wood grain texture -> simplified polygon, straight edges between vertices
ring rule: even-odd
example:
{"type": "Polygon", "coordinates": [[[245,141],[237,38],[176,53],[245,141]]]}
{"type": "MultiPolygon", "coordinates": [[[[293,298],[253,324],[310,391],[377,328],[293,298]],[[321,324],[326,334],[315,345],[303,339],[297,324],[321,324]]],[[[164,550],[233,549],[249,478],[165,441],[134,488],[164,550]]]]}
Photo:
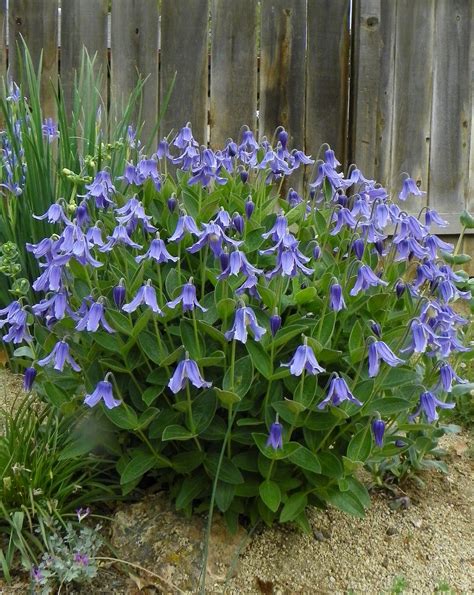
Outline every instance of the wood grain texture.
{"type": "MultiPolygon", "coordinates": [[[[289,147],[304,148],[305,96],[306,28],[307,4],[306,0],[262,0],[261,7],[260,89],[259,120],[259,136],[271,139],[278,126],[283,126],[289,134],[289,147]]],[[[304,169],[300,167],[291,178],[291,184],[300,191],[302,186],[304,169]]]]}
{"type": "Polygon", "coordinates": [[[444,0],[436,3],[435,13],[433,105],[431,124],[431,136],[429,198],[430,204],[439,211],[456,215],[466,208],[474,210],[473,175],[469,162],[471,151],[473,100],[473,82],[469,75],[473,50],[472,27],[474,16],[474,9],[471,0],[455,0],[448,2],[444,0]]]}
{"type": "Polygon", "coordinates": [[[129,96],[135,87],[140,77],[147,79],[143,89],[142,102],[140,116],[140,123],[145,122],[142,135],[143,140],[148,140],[152,130],[156,123],[158,112],[158,43],[159,23],[158,4],[156,0],[112,0],[111,23],[111,80],[110,84],[111,104],[113,108],[112,118],[121,117],[129,96]]]}
{"type": "Polygon", "coordinates": [[[247,125],[254,131],[256,124],[257,89],[257,61],[256,42],[257,20],[257,3],[253,0],[213,0],[211,13],[212,25],[211,84],[210,112],[211,142],[213,147],[221,147],[229,137],[238,139],[242,125],[247,125]]]}
{"type": "Polygon", "coordinates": [[[160,84],[160,92],[161,102],[166,96],[176,73],[176,78],[168,108],[162,120],[161,131],[162,136],[168,135],[172,129],[175,133],[188,122],[192,124],[193,133],[198,142],[206,143],[208,139],[207,123],[208,101],[208,66],[209,4],[208,0],[162,0],[160,84]]]}
{"type": "Polygon", "coordinates": [[[56,104],[53,91],[57,90],[58,74],[58,48],[57,44],[58,30],[58,0],[49,0],[45,2],[41,0],[15,0],[9,2],[9,41],[10,45],[9,58],[9,74],[13,79],[18,80],[20,76],[17,49],[17,43],[21,41],[20,35],[24,38],[36,69],[42,56],[41,98],[44,117],[55,117],[56,111],[56,104]]]}
{"type": "Polygon", "coordinates": [[[346,161],[346,151],[349,57],[349,0],[308,0],[308,13],[307,20],[308,34],[306,96],[306,152],[316,156],[322,143],[329,143],[342,163],[346,161]]]}
{"type": "Polygon", "coordinates": [[[6,73],[7,58],[6,51],[6,27],[7,21],[6,0],[0,0],[0,80],[5,77],[6,73]]]}
{"type": "Polygon", "coordinates": [[[108,4],[107,0],[62,0],[61,9],[61,39],[60,62],[60,77],[67,109],[71,110],[73,99],[72,94],[76,73],[80,68],[84,47],[92,60],[94,58],[95,73],[101,77],[101,94],[104,104],[107,105],[107,18],[108,4]]]}
{"type": "MultiPolygon", "coordinates": [[[[396,33],[394,84],[392,95],[393,109],[391,143],[391,175],[387,186],[394,196],[398,195],[402,185],[402,172],[408,173],[424,191],[428,190],[433,75],[432,70],[434,30],[434,9],[436,3],[423,0],[397,0],[395,29],[396,33]]],[[[426,202],[426,197],[412,197],[403,205],[406,210],[417,213],[426,202]]]]}

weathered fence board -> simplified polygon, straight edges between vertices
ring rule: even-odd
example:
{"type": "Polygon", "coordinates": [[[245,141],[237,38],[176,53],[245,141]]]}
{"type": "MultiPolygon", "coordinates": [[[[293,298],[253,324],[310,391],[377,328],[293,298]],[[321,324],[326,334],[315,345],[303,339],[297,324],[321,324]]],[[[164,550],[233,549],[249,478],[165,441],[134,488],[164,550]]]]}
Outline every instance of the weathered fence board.
{"type": "Polygon", "coordinates": [[[349,45],[349,0],[308,0],[308,13],[307,20],[308,32],[306,93],[306,151],[316,157],[322,143],[329,143],[341,162],[345,162],[346,150],[348,85],[349,45]]]}
{"type": "Polygon", "coordinates": [[[1,0],[0,3],[0,80],[5,77],[6,71],[6,25],[7,23],[6,0],[1,0]]]}
{"type": "Polygon", "coordinates": [[[158,3],[154,0],[112,0],[111,41],[111,67],[110,100],[113,111],[112,116],[119,119],[122,115],[126,100],[136,85],[140,77],[147,78],[143,91],[139,125],[143,120],[149,124],[143,130],[142,139],[148,141],[158,114],[158,36],[159,26],[158,3]]]}
{"type": "Polygon", "coordinates": [[[107,22],[108,4],[107,0],[62,0],[61,7],[61,38],[60,71],[61,83],[67,107],[71,108],[73,104],[72,93],[76,74],[80,69],[84,46],[91,59],[94,58],[95,73],[101,76],[101,94],[104,104],[107,105],[107,22]]]}
{"type": "Polygon", "coordinates": [[[176,131],[190,121],[194,135],[200,143],[206,143],[208,139],[207,121],[208,101],[208,33],[209,5],[208,0],[162,0],[160,86],[161,105],[168,92],[176,74],[169,106],[163,117],[160,134],[166,135],[172,130],[176,131]]]}
{"type": "Polygon", "coordinates": [[[467,205],[474,209],[474,197],[472,191],[472,171],[469,179],[469,159],[472,152],[471,142],[473,105],[472,98],[472,81],[469,76],[472,56],[474,7],[470,0],[455,0],[451,2],[442,1],[436,3],[435,17],[434,73],[430,161],[429,196],[430,204],[442,213],[445,219],[457,218],[457,213],[463,210],[467,205]]]}
{"type": "MultiPolygon", "coordinates": [[[[277,127],[282,125],[289,133],[289,146],[304,147],[305,99],[306,26],[307,6],[306,0],[262,0],[261,9],[260,87],[259,122],[259,137],[266,136],[271,139],[277,127]]],[[[298,172],[298,179],[293,181],[293,185],[301,186],[304,171],[301,168],[298,172]]]]}
{"type": "Polygon", "coordinates": [[[228,137],[238,138],[242,126],[246,125],[255,131],[257,104],[257,58],[256,45],[257,23],[257,3],[253,0],[237,0],[225,1],[213,0],[211,16],[212,24],[211,85],[210,112],[211,143],[215,147],[222,146],[228,137]]]}
{"type": "Polygon", "coordinates": [[[20,75],[18,67],[18,60],[16,44],[21,42],[20,36],[22,36],[27,44],[36,69],[42,56],[41,96],[43,109],[45,116],[54,116],[56,112],[56,104],[54,94],[57,89],[58,73],[58,47],[57,43],[58,27],[58,0],[49,0],[45,2],[38,0],[15,0],[9,2],[9,32],[10,36],[9,67],[10,74],[13,79],[19,80],[20,75]]]}

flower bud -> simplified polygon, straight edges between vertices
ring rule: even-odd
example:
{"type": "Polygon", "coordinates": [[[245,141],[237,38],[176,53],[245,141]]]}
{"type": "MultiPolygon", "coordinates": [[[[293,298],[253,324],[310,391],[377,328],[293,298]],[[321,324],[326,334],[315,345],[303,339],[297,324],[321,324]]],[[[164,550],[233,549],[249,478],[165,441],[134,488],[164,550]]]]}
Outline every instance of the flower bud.
{"type": "Polygon", "coordinates": [[[321,254],[321,249],[319,245],[317,244],[316,244],[313,249],[313,257],[316,261],[317,260],[320,258],[321,254]]]}
{"type": "Polygon", "coordinates": [[[377,240],[374,245],[375,245],[375,248],[379,255],[383,256],[384,246],[383,241],[379,240],[377,240]]]}
{"type": "Polygon", "coordinates": [[[249,196],[245,204],[245,212],[247,219],[250,219],[254,211],[255,205],[253,201],[252,200],[251,196],[249,196]]]}
{"type": "Polygon", "coordinates": [[[381,337],[381,328],[379,324],[377,322],[373,321],[372,321],[370,327],[373,333],[379,338],[381,337]]]}
{"type": "Polygon", "coordinates": [[[124,303],[126,295],[126,290],[123,284],[123,281],[121,280],[118,285],[113,288],[113,298],[114,302],[119,309],[121,308],[124,303]]]}
{"type": "Polygon", "coordinates": [[[220,266],[222,271],[226,270],[229,264],[229,255],[227,251],[227,249],[226,249],[221,252],[221,253],[219,257],[220,262],[220,266]]]}
{"type": "Polygon", "coordinates": [[[396,283],[395,288],[396,294],[399,299],[403,294],[406,288],[406,285],[400,280],[396,283]]]}
{"type": "Polygon", "coordinates": [[[26,392],[30,391],[34,382],[37,372],[34,367],[27,367],[24,374],[23,387],[26,392]]]}
{"type": "Polygon", "coordinates": [[[361,260],[363,256],[365,247],[364,241],[361,239],[357,239],[353,242],[352,246],[352,250],[358,259],[361,260]]]}
{"type": "Polygon", "coordinates": [[[376,446],[381,447],[383,446],[383,440],[385,429],[385,422],[380,419],[375,419],[372,423],[372,429],[376,446]]]}
{"type": "Polygon", "coordinates": [[[278,135],[278,141],[281,142],[283,149],[286,149],[288,140],[288,133],[284,129],[280,131],[278,135]]]}
{"type": "Polygon", "coordinates": [[[282,321],[281,317],[278,314],[276,310],[274,314],[270,317],[270,328],[272,336],[275,336],[278,331],[281,327],[282,321]]]}
{"type": "Polygon", "coordinates": [[[88,225],[88,224],[90,220],[86,204],[83,201],[77,208],[75,213],[75,217],[77,222],[80,226],[88,225]]]}
{"type": "Polygon", "coordinates": [[[244,221],[243,217],[239,214],[235,213],[232,220],[233,225],[237,232],[242,235],[244,228],[244,221]]]}
{"type": "Polygon", "coordinates": [[[170,196],[167,201],[167,205],[170,212],[172,213],[175,211],[177,204],[177,200],[174,194],[170,196]]]}

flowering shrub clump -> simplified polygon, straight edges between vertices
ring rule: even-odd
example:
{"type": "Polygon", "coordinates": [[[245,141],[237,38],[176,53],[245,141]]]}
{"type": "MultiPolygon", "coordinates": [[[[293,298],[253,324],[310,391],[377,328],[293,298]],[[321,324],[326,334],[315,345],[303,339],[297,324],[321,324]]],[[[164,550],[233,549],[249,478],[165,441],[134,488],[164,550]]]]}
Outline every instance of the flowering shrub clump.
{"type": "Polygon", "coordinates": [[[40,273],[32,285],[38,299],[33,305],[17,299],[0,310],[3,339],[27,367],[26,382],[59,407],[72,401],[94,409],[103,422],[117,426],[121,453],[117,466],[125,493],[132,490],[146,473],[169,490],[180,511],[207,510],[214,501],[232,528],[241,515],[271,523],[293,521],[307,529],[305,506],[331,504],[357,516],[370,504],[367,490],[353,475],[364,464],[377,468],[382,462],[408,460],[417,467],[437,462],[422,457],[430,450],[440,410],[454,407],[456,392],[470,389],[458,368],[470,355],[464,330],[467,321],[453,309],[453,301],[470,297],[455,285],[463,278],[439,254],[456,262],[452,247],[430,231],[431,225],[446,225],[435,211],[424,206],[417,217],[403,210],[404,200],[415,202],[422,193],[412,179],[406,178],[399,196],[393,199],[381,185],[367,178],[353,165],[345,176],[329,147],[317,162],[299,150],[289,150],[287,132],[280,128],[272,145],[266,138],[259,143],[246,127],[238,143],[230,139],[220,151],[199,146],[188,124],[173,138],[160,142],[156,152],[148,158],[129,134],[123,174],[112,177],[106,159],[92,159],[69,177],[75,185],[72,200],[59,199],[37,217],[50,222],[52,234],[26,247],[39,263],[40,273]],[[290,188],[291,174],[305,166],[314,173],[306,190],[290,188]]]}

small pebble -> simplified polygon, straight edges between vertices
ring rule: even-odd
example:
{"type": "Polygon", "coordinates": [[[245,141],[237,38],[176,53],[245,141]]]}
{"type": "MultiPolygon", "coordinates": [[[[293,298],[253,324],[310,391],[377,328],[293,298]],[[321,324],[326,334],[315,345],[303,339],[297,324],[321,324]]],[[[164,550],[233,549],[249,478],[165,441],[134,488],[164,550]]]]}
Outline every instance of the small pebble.
{"type": "Polygon", "coordinates": [[[392,526],[387,529],[386,533],[388,536],[392,536],[399,533],[399,531],[396,527],[392,526]]]}
{"type": "Polygon", "coordinates": [[[321,531],[317,530],[314,530],[313,533],[314,536],[317,541],[323,541],[326,539],[324,535],[321,531]]]}

